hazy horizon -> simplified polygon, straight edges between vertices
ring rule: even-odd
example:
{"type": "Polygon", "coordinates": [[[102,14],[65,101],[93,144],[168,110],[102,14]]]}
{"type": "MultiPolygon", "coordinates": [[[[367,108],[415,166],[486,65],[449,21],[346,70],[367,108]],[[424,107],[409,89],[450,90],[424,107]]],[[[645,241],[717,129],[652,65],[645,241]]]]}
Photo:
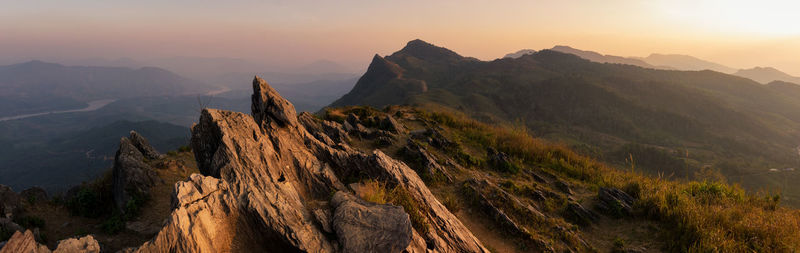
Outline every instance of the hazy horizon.
{"type": "Polygon", "coordinates": [[[176,57],[228,58],[241,59],[269,67],[297,66],[323,60],[337,62],[355,71],[365,69],[373,54],[389,55],[413,39],[421,39],[465,55],[488,61],[522,49],[541,50],[560,44],[612,55],[645,57],[652,53],[689,55],[737,68],[774,67],[794,75],[800,75],[800,43],[800,27],[793,26],[793,12],[800,4],[787,1],[770,1],[755,3],[740,1],[605,1],[542,3],[515,1],[492,3],[477,1],[400,1],[382,2],[362,1],[334,2],[292,1],[174,1],[167,3],[156,1],[119,1],[113,2],[79,1],[44,1],[28,2],[6,1],[0,13],[0,55],[1,65],[37,60],[69,64],[95,58],[110,60],[129,58],[139,61],[176,57]]]}

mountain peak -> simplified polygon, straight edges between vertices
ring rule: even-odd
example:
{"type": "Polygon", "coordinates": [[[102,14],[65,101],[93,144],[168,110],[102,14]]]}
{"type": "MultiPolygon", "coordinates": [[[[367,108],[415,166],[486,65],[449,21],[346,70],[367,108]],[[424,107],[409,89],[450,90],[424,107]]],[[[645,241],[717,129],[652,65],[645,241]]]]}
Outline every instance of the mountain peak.
{"type": "Polygon", "coordinates": [[[437,46],[424,41],[419,39],[414,39],[416,40],[409,41],[404,48],[392,55],[392,56],[396,56],[400,54],[413,56],[422,59],[426,60],[447,59],[459,60],[464,58],[464,57],[446,48],[437,46]]]}

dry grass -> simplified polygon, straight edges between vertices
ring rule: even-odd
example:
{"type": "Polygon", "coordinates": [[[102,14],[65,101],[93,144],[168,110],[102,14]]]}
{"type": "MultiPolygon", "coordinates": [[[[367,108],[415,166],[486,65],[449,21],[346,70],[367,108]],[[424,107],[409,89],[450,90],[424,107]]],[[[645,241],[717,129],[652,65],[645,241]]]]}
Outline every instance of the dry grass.
{"type": "Polygon", "coordinates": [[[418,115],[453,129],[461,141],[479,146],[491,146],[521,160],[526,164],[548,168],[566,177],[591,187],[614,187],[622,189],[639,198],[635,208],[642,216],[658,222],[666,228],[663,233],[667,249],[672,251],[711,252],[791,252],[800,250],[800,211],[778,206],[779,196],[768,194],[747,194],[740,187],[712,181],[681,183],[643,175],[635,172],[618,170],[578,154],[563,146],[532,137],[524,129],[505,126],[491,126],[473,120],[462,114],[418,111],[418,115]]]}

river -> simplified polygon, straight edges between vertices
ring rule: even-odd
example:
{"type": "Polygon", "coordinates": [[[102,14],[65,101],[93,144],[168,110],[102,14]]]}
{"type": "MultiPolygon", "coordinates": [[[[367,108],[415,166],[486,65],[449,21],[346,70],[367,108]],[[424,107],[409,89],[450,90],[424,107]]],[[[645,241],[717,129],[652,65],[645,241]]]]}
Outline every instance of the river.
{"type": "Polygon", "coordinates": [[[4,117],[0,117],[0,122],[4,121],[21,119],[26,118],[44,115],[53,114],[67,113],[78,112],[85,112],[94,111],[104,107],[109,104],[116,101],[116,99],[106,99],[102,100],[98,100],[89,102],[87,107],[79,109],[63,110],[57,111],[53,111],[37,113],[20,115],[4,117]]]}

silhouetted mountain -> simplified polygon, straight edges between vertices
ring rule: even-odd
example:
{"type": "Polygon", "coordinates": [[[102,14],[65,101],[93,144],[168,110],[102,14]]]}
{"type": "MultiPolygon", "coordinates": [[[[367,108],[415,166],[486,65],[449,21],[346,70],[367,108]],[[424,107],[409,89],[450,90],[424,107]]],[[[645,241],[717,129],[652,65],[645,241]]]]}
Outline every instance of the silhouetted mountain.
{"type": "Polygon", "coordinates": [[[749,78],[758,82],[765,84],[775,81],[780,81],[793,83],[800,84],[800,77],[795,77],[774,68],[770,67],[757,67],[749,69],[743,69],[736,72],[733,74],[739,76],[749,78]]]}
{"type": "Polygon", "coordinates": [[[665,67],[654,66],[643,61],[638,59],[628,58],[619,56],[609,55],[605,55],[592,51],[586,51],[573,48],[568,46],[563,46],[559,45],[554,47],[550,50],[556,51],[564,53],[573,54],[585,59],[596,62],[603,63],[611,63],[632,65],[646,68],[661,69],[665,67]]]}
{"type": "Polygon", "coordinates": [[[736,72],[736,69],[732,68],[716,63],[700,59],[689,55],[667,54],[652,54],[647,57],[638,59],[642,60],[651,65],[660,66],[677,70],[688,70],[692,71],[707,70],[711,70],[729,74],[736,72]]]}
{"type": "Polygon", "coordinates": [[[516,52],[507,54],[502,58],[518,58],[525,55],[536,53],[536,51],[531,49],[523,49],[516,52]]]}
{"type": "MultiPolygon", "coordinates": [[[[784,91],[785,85],[762,85],[748,79],[711,71],[683,71],[659,70],[628,65],[595,63],[570,54],[545,50],[513,59],[509,58],[490,61],[467,60],[448,50],[414,40],[415,50],[402,50],[384,58],[376,55],[367,72],[359,80],[352,91],[335,102],[331,106],[364,105],[379,107],[395,104],[412,104],[457,110],[482,120],[492,122],[518,122],[546,138],[566,142],[584,152],[618,163],[624,163],[630,153],[635,157],[663,157],[661,164],[645,164],[644,169],[676,174],[684,177],[707,164],[720,169],[734,180],[742,180],[740,176],[758,172],[770,167],[795,166],[799,133],[793,129],[800,127],[800,97],[784,91]],[[419,56],[409,52],[447,52],[419,56]]],[[[751,177],[744,184],[755,189],[768,186],[775,178],[751,177]]]]}

